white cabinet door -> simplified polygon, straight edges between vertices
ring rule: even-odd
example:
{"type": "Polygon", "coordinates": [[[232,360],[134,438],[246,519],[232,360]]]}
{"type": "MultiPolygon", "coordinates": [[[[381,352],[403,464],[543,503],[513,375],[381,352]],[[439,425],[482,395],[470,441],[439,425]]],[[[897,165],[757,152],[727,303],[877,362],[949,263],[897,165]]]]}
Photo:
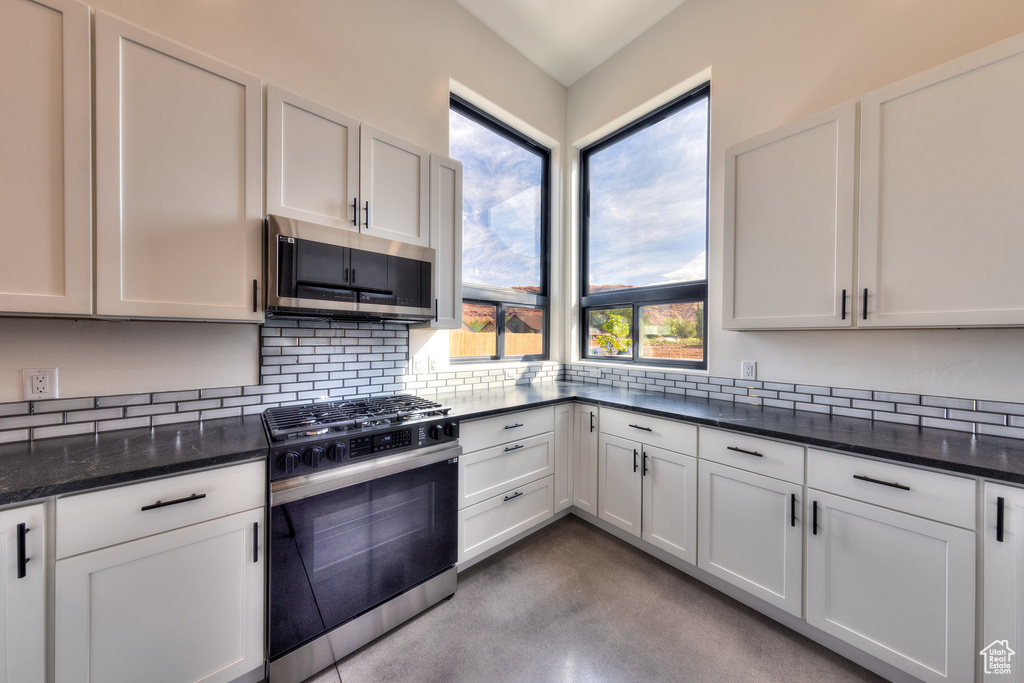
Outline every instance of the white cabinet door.
{"type": "Polygon", "coordinates": [[[598,410],[595,406],[577,405],[574,410],[573,469],[574,478],[573,489],[573,504],[580,509],[593,515],[598,515],[598,455],[599,451],[598,436],[598,410]]]}
{"type": "Polygon", "coordinates": [[[641,444],[608,434],[601,434],[599,438],[598,517],[638,537],[641,537],[641,521],[642,507],[641,503],[642,487],[640,465],[640,454],[641,444]]]}
{"type": "Polygon", "coordinates": [[[262,84],[258,78],[97,11],[95,19],[96,167],[97,224],[96,267],[97,314],[114,316],[262,321],[258,284],[262,268],[262,84]]]}
{"type": "Polygon", "coordinates": [[[697,458],[643,444],[641,453],[642,495],[642,539],[690,563],[696,563],[697,555],[697,458]]]}
{"type": "Polygon", "coordinates": [[[859,310],[858,326],[911,326],[1012,325],[1024,324],[1024,270],[1020,266],[1020,254],[1024,252],[1024,154],[1024,127],[1020,124],[1024,103],[1024,37],[1015,37],[866,95],[862,100],[861,159],[861,202],[859,218],[859,305],[867,291],[867,317],[859,310]]]}
{"type": "Polygon", "coordinates": [[[42,683],[46,678],[47,651],[46,646],[46,574],[48,570],[46,519],[44,505],[39,504],[0,512],[0,552],[2,556],[0,586],[3,590],[0,608],[0,683],[42,683]]]}
{"type": "Polygon", "coordinates": [[[975,594],[976,534],[972,531],[809,489],[807,509],[807,551],[806,604],[807,622],[927,682],[957,682],[973,680],[975,664],[975,594]]]}
{"type": "Polygon", "coordinates": [[[573,404],[564,404],[555,407],[554,452],[554,512],[569,508],[573,503],[573,460],[572,456],[573,404]]]}
{"type": "Polygon", "coordinates": [[[1024,682],[1024,666],[1019,662],[1024,653],[1020,648],[1024,622],[1024,489],[988,482],[984,486],[983,542],[984,562],[983,625],[982,645],[988,652],[981,662],[985,681],[1024,682]],[[1015,655],[1006,663],[996,661],[996,649],[1013,649],[1015,655]]]}
{"type": "Polygon", "coordinates": [[[802,507],[802,486],[701,459],[699,467],[698,567],[798,617],[802,617],[803,559],[803,525],[799,511],[802,507]]]}
{"type": "Polygon", "coordinates": [[[424,326],[436,329],[459,329],[462,324],[462,300],[463,168],[461,162],[431,152],[430,157],[429,198],[429,217],[430,247],[435,250],[435,284],[436,312],[435,319],[424,326]]]}
{"type": "Polygon", "coordinates": [[[358,192],[359,152],[359,123],[352,118],[274,85],[267,85],[267,212],[273,214],[345,229],[358,230],[359,224],[358,192]]]}
{"type": "Polygon", "coordinates": [[[110,683],[149,681],[218,683],[231,681],[263,666],[264,550],[260,541],[265,512],[259,508],[57,561],[56,565],[55,668],[57,683],[83,682],[110,683]]]}
{"type": "Polygon", "coordinates": [[[723,315],[725,329],[809,328],[850,327],[853,320],[853,246],[855,191],[856,105],[853,101],[731,147],[726,152],[725,250],[723,315]]]}
{"type": "Polygon", "coordinates": [[[0,4],[0,137],[0,158],[4,167],[0,195],[4,216],[0,229],[0,312],[87,315],[92,313],[92,242],[90,16],[87,6],[68,0],[7,0],[0,4]]]}
{"type": "Polygon", "coordinates": [[[362,123],[360,130],[360,195],[362,214],[361,230],[380,237],[429,247],[428,192],[429,159],[427,151],[400,138],[362,123]]]}

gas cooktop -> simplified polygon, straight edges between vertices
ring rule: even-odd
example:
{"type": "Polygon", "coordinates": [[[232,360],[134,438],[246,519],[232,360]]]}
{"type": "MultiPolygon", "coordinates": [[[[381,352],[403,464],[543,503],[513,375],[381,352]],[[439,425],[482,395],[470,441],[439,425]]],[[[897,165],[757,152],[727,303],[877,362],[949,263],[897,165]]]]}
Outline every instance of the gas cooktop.
{"type": "Polygon", "coordinates": [[[270,449],[271,463],[270,480],[303,474],[345,465],[361,459],[381,456],[458,439],[458,420],[446,417],[451,409],[438,403],[414,395],[395,395],[269,408],[262,415],[270,449]]]}

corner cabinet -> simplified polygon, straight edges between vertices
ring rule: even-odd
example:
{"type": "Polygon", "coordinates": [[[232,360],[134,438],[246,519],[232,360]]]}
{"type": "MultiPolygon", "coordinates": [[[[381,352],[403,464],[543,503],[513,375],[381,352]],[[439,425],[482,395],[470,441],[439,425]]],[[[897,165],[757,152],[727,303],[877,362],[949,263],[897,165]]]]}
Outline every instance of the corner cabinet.
{"type": "Polygon", "coordinates": [[[697,463],[697,427],[638,413],[604,409],[601,413],[601,431],[598,442],[598,517],[603,520],[690,563],[696,563],[697,463]]]}
{"type": "Polygon", "coordinates": [[[55,674],[57,683],[132,683],[153,679],[154,672],[170,683],[225,683],[241,680],[261,681],[264,668],[265,464],[254,462],[57,499],[57,554],[55,588],[55,674]]]}
{"type": "Polygon", "coordinates": [[[996,655],[991,649],[1011,649],[1015,654],[1008,660],[983,662],[980,680],[1020,683],[1024,680],[1024,668],[1021,664],[1021,637],[1024,633],[1024,489],[986,481],[983,488],[983,534],[982,545],[984,570],[982,647],[996,655]]]}
{"type": "Polygon", "coordinates": [[[6,168],[0,194],[5,216],[0,228],[0,313],[84,315],[92,314],[92,201],[90,27],[89,7],[70,0],[8,0],[0,5],[0,103],[0,158],[6,168]]]}
{"type": "Polygon", "coordinates": [[[856,103],[851,102],[729,148],[726,152],[726,202],[725,207],[723,324],[726,329],[814,328],[849,327],[853,319],[853,253],[856,145],[856,103]]]}
{"type": "Polygon", "coordinates": [[[47,576],[49,570],[46,516],[43,503],[0,512],[0,550],[3,556],[0,584],[3,588],[3,598],[0,602],[0,683],[42,683],[46,680],[47,662],[46,635],[47,631],[46,606],[47,576]]]}
{"type": "Polygon", "coordinates": [[[572,449],[573,487],[573,505],[581,510],[596,516],[598,515],[599,423],[598,409],[596,406],[575,404],[574,411],[572,449]]]}
{"type": "Polygon", "coordinates": [[[807,520],[806,609],[808,623],[928,683],[973,681],[975,661],[976,480],[845,455],[809,450],[807,470],[808,499],[804,514],[807,520]]]}
{"type": "Polygon", "coordinates": [[[259,78],[98,11],[95,18],[96,176],[96,314],[103,316],[262,321],[259,281],[262,277],[262,83],[259,78]]]}
{"type": "Polygon", "coordinates": [[[430,247],[435,250],[435,319],[422,326],[434,329],[459,329],[462,325],[462,249],[463,227],[463,166],[460,162],[442,155],[430,153],[429,202],[430,247]]]}

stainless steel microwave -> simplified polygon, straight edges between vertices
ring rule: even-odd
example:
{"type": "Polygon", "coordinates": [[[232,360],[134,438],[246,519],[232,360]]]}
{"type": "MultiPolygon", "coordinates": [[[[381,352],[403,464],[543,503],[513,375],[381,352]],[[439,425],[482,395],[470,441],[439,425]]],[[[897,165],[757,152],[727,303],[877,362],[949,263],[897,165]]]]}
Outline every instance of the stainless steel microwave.
{"type": "Polygon", "coordinates": [[[436,310],[434,287],[435,251],[430,248],[394,241],[356,232],[269,214],[266,223],[266,314],[268,318],[312,317],[419,322],[434,319],[436,310]]]}

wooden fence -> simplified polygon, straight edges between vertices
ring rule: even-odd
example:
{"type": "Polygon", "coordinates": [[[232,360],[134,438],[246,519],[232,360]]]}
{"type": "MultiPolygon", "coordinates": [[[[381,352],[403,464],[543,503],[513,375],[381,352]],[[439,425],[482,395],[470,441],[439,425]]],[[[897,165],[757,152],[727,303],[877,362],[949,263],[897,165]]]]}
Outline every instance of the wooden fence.
{"type": "MultiPolygon", "coordinates": [[[[452,330],[450,334],[450,351],[451,357],[487,357],[495,355],[496,336],[493,334],[479,333],[463,330],[452,330]]],[[[543,335],[535,333],[505,333],[505,356],[539,355],[543,353],[543,335]]]]}

